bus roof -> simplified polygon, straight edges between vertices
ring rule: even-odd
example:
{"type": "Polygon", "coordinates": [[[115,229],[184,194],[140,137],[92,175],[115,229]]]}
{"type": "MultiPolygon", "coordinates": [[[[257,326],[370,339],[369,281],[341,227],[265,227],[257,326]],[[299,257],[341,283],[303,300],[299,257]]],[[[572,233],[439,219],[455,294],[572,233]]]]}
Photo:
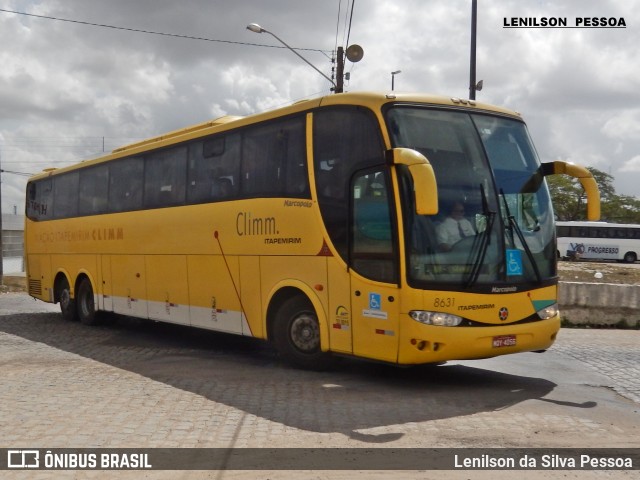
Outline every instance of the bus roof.
{"type": "Polygon", "coordinates": [[[370,108],[374,111],[378,111],[384,104],[393,103],[412,103],[463,109],[505,115],[520,119],[520,114],[512,110],[472,100],[427,94],[418,94],[387,92],[350,92],[348,93],[334,94],[314,99],[298,101],[288,106],[244,117],[227,115],[219,118],[169,132],[117,148],[110,153],[59,169],[48,168],[30,178],[35,179],[71,170],[91,164],[97,164],[110,160],[167,146],[183,141],[283,116],[306,111],[322,106],[345,105],[356,105],[370,108]]]}
{"type": "Polygon", "coordinates": [[[640,224],[633,224],[613,223],[602,221],[556,221],[556,226],[566,226],[589,227],[599,227],[622,228],[640,228],[640,224]]]}

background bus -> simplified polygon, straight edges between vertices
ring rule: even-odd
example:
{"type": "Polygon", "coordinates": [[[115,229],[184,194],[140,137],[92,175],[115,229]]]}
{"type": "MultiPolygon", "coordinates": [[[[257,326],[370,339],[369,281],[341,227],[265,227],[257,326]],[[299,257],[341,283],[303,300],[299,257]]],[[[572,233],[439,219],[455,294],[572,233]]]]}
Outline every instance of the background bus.
{"type": "Polygon", "coordinates": [[[638,260],[640,253],[640,225],[634,224],[623,224],[600,222],[577,221],[563,222],[556,222],[557,231],[558,253],[559,258],[601,260],[612,260],[623,261],[627,263],[633,263],[638,260]]]}
{"type": "Polygon", "coordinates": [[[588,193],[588,216],[599,218],[599,193],[589,170],[562,162],[540,164],[521,117],[516,112],[471,101],[432,96],[347,93],[301,102],[285,108],[244,118],[222,118],[117,149],[105,157],[37,175],[28,182],[25,233],[29,294],[41,300],[60,303],[64,317],[93,325],[97,310],[272,340],[282,357],[300,366],[319,367],[331,352],[402,364],[434,363],[452,359],[482,358],[516,352],[546,350],[553,342],[559,327],[554,216],[544,176],[560,173],[578,177],[588,193]],[[444,248],[442,229],[452,230],[448,212],[454,204],[468,217],[464,239],[449,231],[451,243],[444,248]]]}

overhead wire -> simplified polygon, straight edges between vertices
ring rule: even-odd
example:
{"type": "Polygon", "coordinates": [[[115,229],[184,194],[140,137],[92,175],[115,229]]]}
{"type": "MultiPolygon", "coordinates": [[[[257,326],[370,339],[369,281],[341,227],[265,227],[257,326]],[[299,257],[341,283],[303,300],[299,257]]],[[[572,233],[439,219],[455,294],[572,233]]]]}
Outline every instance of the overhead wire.
{"type": "MultiPolygon", "coordinates": [[[[349,42],[354,12],[355,0],[351,0],[349,9],[349,0],[347,0],[347,8],[345,9],[345,13],[342,42],[345,47],[344,56],[346,56],[346,50],[349,46],[349,42]]],[[[352,64],[349,73],[349,77],[353,70],[356,64],[352,64]]],[[[338,14],[338,23],[340,20],[340,8],[338,14]]],[[[336,51],[337,49],[337,34],[336,32],[336,51]]]]}
{"type": "MultiPolygon", "coordinates": [[[[77,24],[125,31],[155,35],[193,40],[250,46],[272,48],[285,49],[286,47],[278,45],[272,45],[226,40],[180,34],[169,33],[111,25],[71,19],[42,15],[33,14],[5,9],[0,8],[0,12],[8,13],[37,18],[77,24]]],[[[295,50],[319,52],[325,54],[332,52],[320,49],[293,47],[295,50]]]]}
{"type": "Polygon", "coordinates": [[[351,0],[351,11],[348,26],[348,31],[346,40],[345,45],[347,48],[349,45],[349,41],[353,17],[354,8],[355,0],[351,0]]]}
{"type": "MultiPolygon", "coordinates": [[[[12,174],[20,176],[25,176],[29,177],[35,174],[32,173],[22,172],[17,172],[9,170],[1,169],[0,168],[0,173],[5,173],[12,174]]],[[[5,162],[3,163],[8,163],[6,162],[5,162]]]]}

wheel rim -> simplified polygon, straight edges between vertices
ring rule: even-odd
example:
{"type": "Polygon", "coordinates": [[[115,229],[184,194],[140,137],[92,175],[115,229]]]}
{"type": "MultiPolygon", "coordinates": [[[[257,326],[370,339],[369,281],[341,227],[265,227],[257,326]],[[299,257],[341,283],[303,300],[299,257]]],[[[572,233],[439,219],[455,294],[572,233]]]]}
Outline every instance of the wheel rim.
{"type": "Polygon", "coordinates": [[[64,310],[68,310],[70,306],[71,301],[69,289],[65,288],[61,291],[60,296],[60,300],[61,306],[64,310]]]}
{"type": "Polygon", "coordinates": [[[290,331],[290,337],[293,344],[297,349],[303,352],[308,353],[315,352],[319,347],[320,343],[319,326],[314,316],[307,314],[301,314],[292,321],[290,331]]]}

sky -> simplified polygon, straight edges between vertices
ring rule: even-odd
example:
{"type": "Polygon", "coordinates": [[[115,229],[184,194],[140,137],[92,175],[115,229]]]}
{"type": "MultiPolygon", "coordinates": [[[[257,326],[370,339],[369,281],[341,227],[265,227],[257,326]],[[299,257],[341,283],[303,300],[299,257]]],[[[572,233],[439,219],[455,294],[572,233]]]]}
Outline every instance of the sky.
{"type": "MultiPolygon", "coordinates": [[[[49,167],[63,167],[134,141],[226,115],[247,115],[282,107],[299,100],[331,94],[328,80],[267,34],[257,34],[245,29],[249,23],[258,23],[291,46],[327,76],[332,76],[331,52],[338,46],[361,45],[365,54],[360,62],[344,66],[351,78],[345,82],[345,91],[390,91],[392,71],[402,71],[395,76],[395,91],[429,93],[468,98],[472,0],[193,0],[0,0],[0,9],[77,21],[73,23],[0,11],[0,149],[2,213],[23,212],[26,177],[49,167]],[[201,40],[130,31],[140,30],[207,39],[201,40]],[[92,26],[85,23],[109,25],[119,29],[92,26]]],[[[542,161],[564,160],[594,167],[612,175],[617,194],[640,196],[640,0],[478,0],[477,53],[477,80],[484,80],[476,99],[515,110],[523,115],[542,161]],[[625,28],[504,28],[506,18],[566,18],[570,27],[580,18],[624,19],[625,28]]]]}

